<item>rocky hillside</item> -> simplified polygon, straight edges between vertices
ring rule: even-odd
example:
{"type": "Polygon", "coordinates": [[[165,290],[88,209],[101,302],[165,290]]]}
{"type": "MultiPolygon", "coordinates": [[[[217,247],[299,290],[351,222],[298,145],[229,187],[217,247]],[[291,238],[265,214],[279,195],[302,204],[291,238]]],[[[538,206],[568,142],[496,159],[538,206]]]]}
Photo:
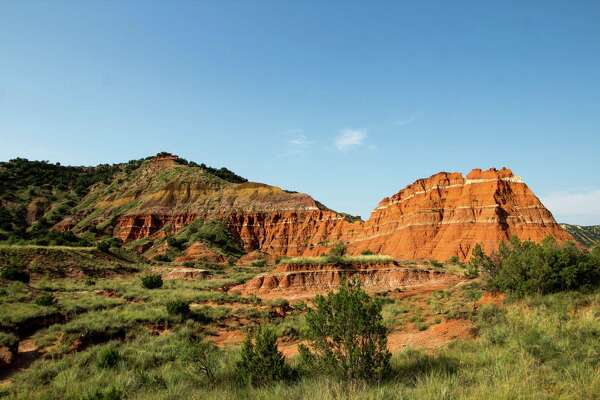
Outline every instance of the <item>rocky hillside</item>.
{"type": "Polygon", "coordinates": [[[596,244],[600,243],[600,225],[590,226],[585,226],[566,224],[560,224],[562,228],[569,232],[578,242],[585,246],[590,247],[596,244]]]}
{"type": "MultiPolygon", "coordinates": [[[[223,256],[234,257],[256,250],[272,256],[319,255],[339,241],[345,242],[351,253],[357,254],[366,250],[405,259],[426,258],[446,259],[452,256],[467,259],[476,243],[482,243],[488,252],[498,247],[499,242],[515,235],[522,239],[540,240],[549,235],[561,240],[571,239],[570,235],[557,224],[550,213],[526,185],[508,169],[473,170],[465,177],[459,173],[440,173],[413,183],[391,197],[383,199],[366,222],[332,211],[306,194],[286,191],[277,187],[247,181],[226,169],[216,169],[186,161],[167,153],[119,165],[71,170],[66,167],[44,164],[48,183],[20,184],[22,172],[3,162],[0,172],[13,178],[3,197],[2,212],[6,216],[1,239],[36,238],[36,232],[46,232],[51,239],[57,237],[92,243],[114,236],[147,256],[190,256],[182,253],[189,246],[208,246],[223,256]],[[69,177],[59,180],[54,177],[63,175],[69,177]],[[24,216],[16,223],[15,215],[24,216]],[[38,193],[44,193],[43,202],[38,193]]],[[[199,253],[211,253],[210,248],[199,253]]],[[[34,177],[35,172],[25,168],[34,177]]]]}
{"type": "Polygon", "coordinates": [[[425,179],[418,180],[391,197],[382,200],[362,229],[347,236],[348,241],[355,252],[367,249],[379,253],[389,254],[404,258],[434,258],[442,261],[454,256],[464,259],[468,258],[475,244],[480,243],[488,253],[496,249],[499,243],[514,235],[522,239],[540,240],[549,235],[562,241],[571,239],[570,235],[558,225],[551,214],[523,181],[507,168],[486,170],[474,169],[466,177],[459,173],[442,172],[425,179]]]}

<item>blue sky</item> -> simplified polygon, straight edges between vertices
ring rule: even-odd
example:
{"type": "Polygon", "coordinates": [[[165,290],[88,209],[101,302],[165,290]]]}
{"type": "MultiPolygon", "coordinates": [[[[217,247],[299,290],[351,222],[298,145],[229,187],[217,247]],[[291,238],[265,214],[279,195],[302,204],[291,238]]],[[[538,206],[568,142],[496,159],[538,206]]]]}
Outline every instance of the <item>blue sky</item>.
{"type": "Polygon", "coordinates": [[[443,170],[466,172],[475,167],[508,166],[525,180],[561,222],[600,224],[600,22],[600,1],[439,1],[435,2],[267,1],[162,2],[144,1],[0,1],[0,160],[18,156],[76,165],[126,161],[166,150],[216,167],[225,166],[251,179],[305,192],[334,209],[367,217],[379,200],[421,177],[443,170]]]}

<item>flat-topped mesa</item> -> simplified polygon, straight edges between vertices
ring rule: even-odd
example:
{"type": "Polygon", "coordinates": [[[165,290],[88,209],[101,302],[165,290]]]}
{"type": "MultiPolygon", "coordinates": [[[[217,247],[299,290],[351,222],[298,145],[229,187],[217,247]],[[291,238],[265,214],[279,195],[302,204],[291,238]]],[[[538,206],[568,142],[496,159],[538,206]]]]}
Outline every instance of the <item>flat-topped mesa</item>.
{"type": "Polygon", "coordinates": [[[505,167],[499,170],[493,168],[488,170],[474,169],[464,178],[462,174],[441,172],[425,179],[418,180],[393,196],[382,201],[365,224],[362,234],[349,239],[352,251],[357,252],[365,249],[407,259],[430,258],[444,260],[452,256],[467,259],[477,243],[481,243],[485,250],[489,252],[497,249],[501,241],[507,240],[514,235],[522,239],[540,240],[550,235],[561,241],[571,239],[570,235],[559,226],[550,213],[522,180],[505,167]]]}

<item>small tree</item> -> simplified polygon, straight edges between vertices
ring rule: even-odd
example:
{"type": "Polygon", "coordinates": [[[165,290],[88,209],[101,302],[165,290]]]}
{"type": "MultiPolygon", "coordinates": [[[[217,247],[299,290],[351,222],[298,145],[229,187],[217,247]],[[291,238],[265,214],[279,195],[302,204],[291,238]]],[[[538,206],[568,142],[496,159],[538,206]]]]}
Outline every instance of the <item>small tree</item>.
{"type": "Polygon", "coordinates": [[[389,373],[390,367],[389,363],[391,355],[387,348],[387,342],[386,331],[381,314],[381,303],[365,293],[357,282],[352,282],[341,287],[339,291],[315,298],[315,308],[308,311],[306,318],[310,347],[300,346],[301,361],[310,369],[317,369],[340,377],[349,380],[379,380],[383,378],[389,373]]]}
{"type": "Polygon", "coordinates": [[[163,282],[162,278],[160,274],[151,274],[143,277],[141,279],[142,284],[145,288],[150,289],[155,289],[159,288],[163,286],[163,282]]]}
{"type": "Polygon", "coordinates": [[[327,256],[327,262],[328,262],[332,264],[342,264],[343,262],[343,257],[345,254],[347,249],[344,243],[340,241],[332,248],[330,250],[327,256]]]}
{"type": "MultiPolygon", "coordinates": [[[[480,272],[482,272],[488,277],[495,277],[498,271],[498,267],[491,258],[486,255],[485,254],[479,242],[474,248],[470,259],[466,266],[465,277],[471,279],[475,278],[479,276],[480,272]]],[[[503,245],[501,244],[501,250],[503,245]]]]}
{"type": "Polygon", "coordinates": [[[285,359],[282,353],[278,351],[276,342],[277,338],[273,330],[266,328],[261,328],[253,335],[247,335],[241,350],[241,359],[237,364],[236,368],[237,374],[243,383],[255,386],[262,386],[277,381],[289,379],[293,376],[293,370],[285,363],[285,359]]]}

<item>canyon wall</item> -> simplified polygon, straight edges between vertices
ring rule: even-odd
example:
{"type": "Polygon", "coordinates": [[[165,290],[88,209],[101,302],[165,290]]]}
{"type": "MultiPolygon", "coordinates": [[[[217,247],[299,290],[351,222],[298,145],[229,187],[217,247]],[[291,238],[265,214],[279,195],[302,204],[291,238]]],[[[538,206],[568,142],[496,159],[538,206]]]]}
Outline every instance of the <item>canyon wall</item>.
{"type": "Polygon", "coordinates": [[[357,254],[366,250],[403,259],[424,259],[431,258],[443,260],[456,256],[463,260],[468,259],[475,245],[479,242],[487,252],[497,250],[499,244],[514,235],[523,240],[540,241],[549,235],[560,241],[570,240],[571,236],[557,224],[553,217],[523,181],[508,169],[482,171],[476,168],[465,177],[459,173],[439,173],[425,179],[420,179],[391,197],[383,199],[366,222],[350,222],[330,210],[308,213],[280,214],[276,213],[239,217],[233,220],[230,225],[250,248],[259,248],[266,252],[287,255],[312,255],[325,253],[327,246],[343,240],[348,246],[350,253],[357,254]]]}
{"type": "Polygon", "coordinates": [[[482,171],[478,169],[472,170],[465,178],[459,173],[438,173],[426,179],[418,180],[393,196],[382,200],[358,235],[352,235],[346,239],[355,253],[365,249],[406,259],[431,258],[444,260],[454,255],[464,260],[469,257],[476,243],[480,243],[488,253],[497,249],[500,242],[516,236],[523,240],[540,241],[549,235],[560,241],[570,240],[571,236],[558,225],[551,214],[523,181],[508,169],[482,171]]]}
{"type": "Polygon", "coordinates": [[[497,249],[500,242],[513,236],[538,241],[549,235],[561,241],[572,239],[570,235],[558,225],[550,213],[522,180],[507,169],[472,170],[466,177],[459,173],[442,172],[425,179],[420,179],[380,202],[366,222],[353,220],[322,205],[306,194],[286,191],[269,185],[249,182],[237,184],[225,181],[194,167],[177,165],[172,159],[148,162],[119,185],[114,184],[90,194],[84,203],[96,202],[96,208],[86,216],[72,217],[69,225],[81,230],[87,229],[80,220],[95,226],[111,219],[115,221],[113,235],[127,241],[150,237],[160,238],[177,232],[196,219],[222,221],[241,241],[246,251],[260,250],[272,256],[320,255],[340,240],[346,243],[351,254],[358,254],[365,250],[393,256],[399,259],[446,259],[452,256],[468,259],[476,243],[481,243],[487,252],[497,249]]]}

